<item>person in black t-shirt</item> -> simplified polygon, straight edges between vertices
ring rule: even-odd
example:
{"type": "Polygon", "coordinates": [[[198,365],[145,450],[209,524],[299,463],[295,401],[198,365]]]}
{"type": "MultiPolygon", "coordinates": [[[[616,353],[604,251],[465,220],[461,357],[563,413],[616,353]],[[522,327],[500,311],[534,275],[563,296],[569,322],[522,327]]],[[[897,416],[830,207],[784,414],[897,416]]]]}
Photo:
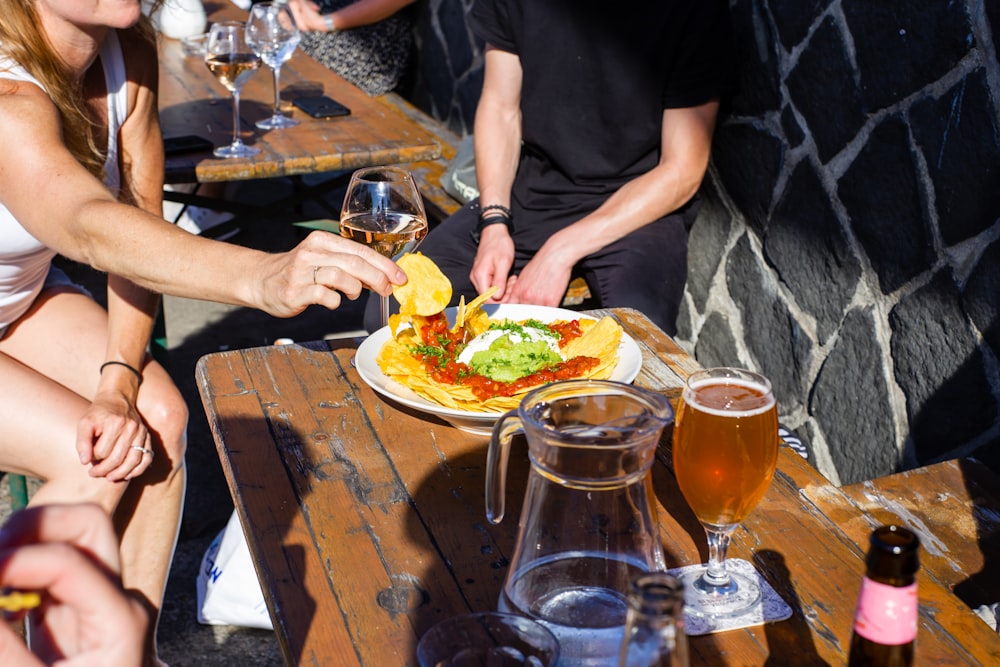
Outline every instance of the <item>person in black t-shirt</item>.
{"type": "Polygon", "coordinates": [[[673,334],[686,276],[687,232],[697,211],[697,193],[708,164],[711,139],[721,99],[731,90],[733,62],[728,11],[725,0],[644,0],[612,6],[595,0],[476,0],[469,18],[473,32],[486,42],[484,83],[475,118],[475,157],[480,196],[432,231],[418,249],[437,263],[453,283],[455,304],[462,294],[467,300],[497,284],[496,302],[559,306],[573,276],[583,275],[600,307],[636,307],[667,332],[673,334]]]}

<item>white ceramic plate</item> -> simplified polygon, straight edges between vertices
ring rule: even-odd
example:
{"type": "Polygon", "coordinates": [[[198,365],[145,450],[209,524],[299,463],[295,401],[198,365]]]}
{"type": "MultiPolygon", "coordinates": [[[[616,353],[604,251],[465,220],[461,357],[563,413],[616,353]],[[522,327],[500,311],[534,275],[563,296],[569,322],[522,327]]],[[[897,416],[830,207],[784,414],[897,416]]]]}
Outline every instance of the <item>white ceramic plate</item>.
{"type": "MultiPolygon", "coordinates": [[[[448,408],[427,400],[384,374],[376,362],[377,355],[391,334],[388,327],[383,327],[366,338],[358,348],[355,359],[357,369],[363,380],[378,393],[403,405],[440,417],[459,429],[473,433],[489,435],[501,412],[478,412],[448,408]]],[[[489,304],[483,307],[492,319],[508,319],[513,320],[536,319],[543,322],[578,319],[596,319],[582,313],[565,309],[531,305],[505,304],[489,304]]],[[[642,359],[638,345],[629,335],[623,333],[618,352],[619,361],[609,379],[627,383],[632,382],[640,370],[642,359]]],[[[450,322],[454,322],[457,308],[449,308],[446,312],[450,322]]]]}

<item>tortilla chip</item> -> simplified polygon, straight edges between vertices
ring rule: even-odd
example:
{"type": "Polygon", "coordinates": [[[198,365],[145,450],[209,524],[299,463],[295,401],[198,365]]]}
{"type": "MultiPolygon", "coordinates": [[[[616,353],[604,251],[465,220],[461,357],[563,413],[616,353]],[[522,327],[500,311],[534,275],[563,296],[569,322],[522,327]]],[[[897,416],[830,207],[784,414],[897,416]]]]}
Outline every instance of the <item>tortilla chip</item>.
{"type": "Polygon", "coordinates": [[[459,306],[457,311],[455,324],[452,330],[456,331],[460,329],[465,325],[467,316],[481,311],[482,304],[495,294],[498,289],[496,286],[492,286],[467,304],[464,303],[464,295],[461,297],[459,306]]]}
{"type": "MultiPolygon", "coordinates": [[[[470,379],[468,366],[455,367],[455,355],[466,343],[501,321],[491,319],[482,306],[497,290],[491,288],[468,303],[461,298],[454,323],[445,337],[441,328],[444,309],[451,297],[451,284],[431,260],[418,253],[405,256],[398,261],[409,277],[407,285],[394,291],[401,305],[401,313],[390,317],[391,338],[385,343],[375,359],[385,375],[429,401],[453,409],[475,412],[501,413],[516,408],[525,394],[546,382],[541,380],[531,385],[518,386],[511,396],[479,397],[470,379]],[[455,381],[444,381],[443,377],[455,377],[455,381]]],[[[588,370],[573,371],[581,378],[608,378],[618,363],[618,349],[622,334],[621,326],[611,317],[598,320],[581,316],[577,321],[582,335],[568,342],[560,352],[565,359],[584,357],[597,361],[582,363],[588,370]]]]}
{"type": "Polygon", "coordinates": [[[612,318],[606,316],[595,322],[591,320],[580,320],[581,328],[584,332],[583,335],[567,344],[563,351],[567,358],[578,356],[594,357],[600,359],[601,363],[589,372],[588,377],[598,379],[603,379],[610,377],[618,361],[617,351],[621,340],[622,330],[619,324],[612,318]]]}
{"type": "Polygon", "coordinates": [[[432,260],[418,252],[405,254],[396,262],[406,274],[409,281],[404,285],[394,287],[393,294],[400,305],[400,313],[406,315],[417,315],[428,316],[441,312],[450,302],[452,294],[452,287],[449,280],[432,260]]]}

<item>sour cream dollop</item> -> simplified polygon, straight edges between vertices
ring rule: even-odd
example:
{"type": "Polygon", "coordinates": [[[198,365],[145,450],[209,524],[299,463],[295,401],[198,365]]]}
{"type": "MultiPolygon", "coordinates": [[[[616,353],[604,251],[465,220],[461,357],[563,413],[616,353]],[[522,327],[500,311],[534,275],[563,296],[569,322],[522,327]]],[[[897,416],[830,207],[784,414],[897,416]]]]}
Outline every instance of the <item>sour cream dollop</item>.
{"type": "Polygon", "coordinates": [[[473,355],[480,351],[489,349],[492,343],[501,337],[508,337],[510,342],[515,345],[522,342],[543,342],[561,357],[558,338],[553,332],[527,326],[521,326],[517,329],[491,329],[477,336],[471,340],[459,355],[457,361],[467,364],[471,362],[473,355]]]}

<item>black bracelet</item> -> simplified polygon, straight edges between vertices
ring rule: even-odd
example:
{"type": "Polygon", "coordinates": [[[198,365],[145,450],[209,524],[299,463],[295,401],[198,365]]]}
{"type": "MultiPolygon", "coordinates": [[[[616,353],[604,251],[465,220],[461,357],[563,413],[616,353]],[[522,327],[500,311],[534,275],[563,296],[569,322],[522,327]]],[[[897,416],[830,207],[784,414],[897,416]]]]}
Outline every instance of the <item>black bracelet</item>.
{"type": "Polygon", "coordinates": [[[484,218],[480,218],[475,229],[470,232],[470,236],[477,245],[479,244],[482,232],[485,227],[495,224],[504,224],[507,228],[509,233],[513,234],[513,225],[512,221],[509,217],[501,215],[494,215],[484,218]]]}
{"type": "Polygon", "coordinates": [[[114,361],[108,361],[100,365],[99,374],[103,374],[103,370],[110,365],[116,365],[124,367],[133,373],[136,377],[138,381],[138,386],[141,386],[143,379],[142,373],[138,370],[125,362],[112,360],[114,361]]]}
{"type": "Polygon", "coordinates": [[[494,210],[500,211],[503,215],[509,219],[513,217],[511,211],[508,207],[502,205],[496,204],[493,204],[481,207],[480,214],[479,214],[481,219],[484,218],[487,211],[494,210]]]}

